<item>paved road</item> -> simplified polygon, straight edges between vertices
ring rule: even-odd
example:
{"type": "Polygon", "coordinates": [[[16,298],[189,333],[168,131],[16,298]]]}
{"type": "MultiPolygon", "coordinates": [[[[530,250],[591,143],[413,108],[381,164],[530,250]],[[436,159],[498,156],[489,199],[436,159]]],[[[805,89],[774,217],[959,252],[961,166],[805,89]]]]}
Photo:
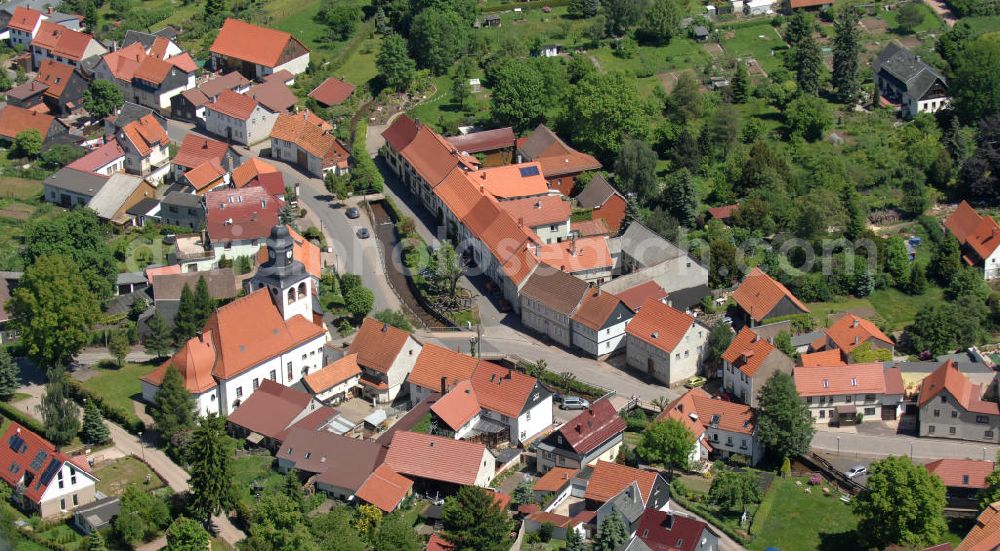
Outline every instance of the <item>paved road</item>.
{"type": "Polygon", "coordinates": [[[891,455],[904,456],[912,456],[915,461],[944,458],[965,459],[984,459],[991,460],[996,457],[999,447],[995,445],[940,439],[911,437],[902,435],[882,436],[818,431],[814,437],[812,444],[814,449],[834,454],[839,450],[840,457],[863,457],[876,458],[891,455]]]}

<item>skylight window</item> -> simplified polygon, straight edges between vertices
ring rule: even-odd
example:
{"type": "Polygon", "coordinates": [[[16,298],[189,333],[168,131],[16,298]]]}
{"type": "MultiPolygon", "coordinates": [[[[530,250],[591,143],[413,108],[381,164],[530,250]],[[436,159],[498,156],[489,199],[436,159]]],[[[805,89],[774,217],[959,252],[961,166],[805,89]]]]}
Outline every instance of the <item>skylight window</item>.
{"type": "Polygon", "coordinates": [[[533,166],[521,167],[519,170],[521,177],[526,177],[537,176],[540,174],[538,166],[532,165],[533,166]]]}

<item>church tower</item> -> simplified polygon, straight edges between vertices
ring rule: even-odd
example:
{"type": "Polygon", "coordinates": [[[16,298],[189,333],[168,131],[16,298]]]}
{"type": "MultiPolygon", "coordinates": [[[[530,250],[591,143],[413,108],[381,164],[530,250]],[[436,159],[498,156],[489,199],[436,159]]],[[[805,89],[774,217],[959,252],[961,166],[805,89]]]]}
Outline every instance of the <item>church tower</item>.
{"type": "Polygon", "coordinates": [[[267,288],[273,301],[286,321],[298,314],[308,320],[312,320],[312,281],[303,264],[293,258],[294,242],[286,225],[280,224],[274,226],[266,242],[268,257],[266,262],[259,268],[250,285],[252,291],[267,288]]]}

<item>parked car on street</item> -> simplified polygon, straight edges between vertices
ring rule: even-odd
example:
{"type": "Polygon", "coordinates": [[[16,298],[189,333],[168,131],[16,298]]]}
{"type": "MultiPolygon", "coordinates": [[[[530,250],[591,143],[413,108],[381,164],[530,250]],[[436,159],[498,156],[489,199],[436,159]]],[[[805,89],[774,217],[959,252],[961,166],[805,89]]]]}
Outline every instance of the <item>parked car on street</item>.
{"type": "Polygon", "coordinates": [[[853,479],[862,475],[867,474],[867,470],[865,466],[861,465],[857,465],[850,468],[845,473],[848,479],[853,479]]]}
{"type": "Polygon", "coordinates": [[[357,237],[361,239],[365,239],[369,238],[369,232],[367,228],[359,228],[356,233],[357,237]]]}
{"type": "Polygon", "coordinates": [[[346,209],[345,213],[348,218],[353,219],[358,219],[360,216],[360,212],[358,208],[354,207],[349,207],[351,208],[346,209]]]}
{"type": "Polygon", "coordinates": [[[574,396],[567,396],[562,399],[560,406],[561,409],[565,410],[586,409],[590,407],[590,403],[585,399],[574,396]]]}

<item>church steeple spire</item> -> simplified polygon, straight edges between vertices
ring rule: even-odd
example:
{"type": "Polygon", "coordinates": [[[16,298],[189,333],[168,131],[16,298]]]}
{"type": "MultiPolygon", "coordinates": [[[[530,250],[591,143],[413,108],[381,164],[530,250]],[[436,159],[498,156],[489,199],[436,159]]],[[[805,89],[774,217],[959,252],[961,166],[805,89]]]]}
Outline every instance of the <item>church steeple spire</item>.
{"type": "Polygon", "coordinates": [[[296,315],[301,315],[307,319],[311,319],[312,309],[312,293],[310,277],[302,263],[294,258],[295,241],[286,225],[280,224],[273,227],[265,243],[268,256],[267,260],[258,270],[251,284],[252,289],[268,288],[274,302],[286,320],[296,315]]]}

